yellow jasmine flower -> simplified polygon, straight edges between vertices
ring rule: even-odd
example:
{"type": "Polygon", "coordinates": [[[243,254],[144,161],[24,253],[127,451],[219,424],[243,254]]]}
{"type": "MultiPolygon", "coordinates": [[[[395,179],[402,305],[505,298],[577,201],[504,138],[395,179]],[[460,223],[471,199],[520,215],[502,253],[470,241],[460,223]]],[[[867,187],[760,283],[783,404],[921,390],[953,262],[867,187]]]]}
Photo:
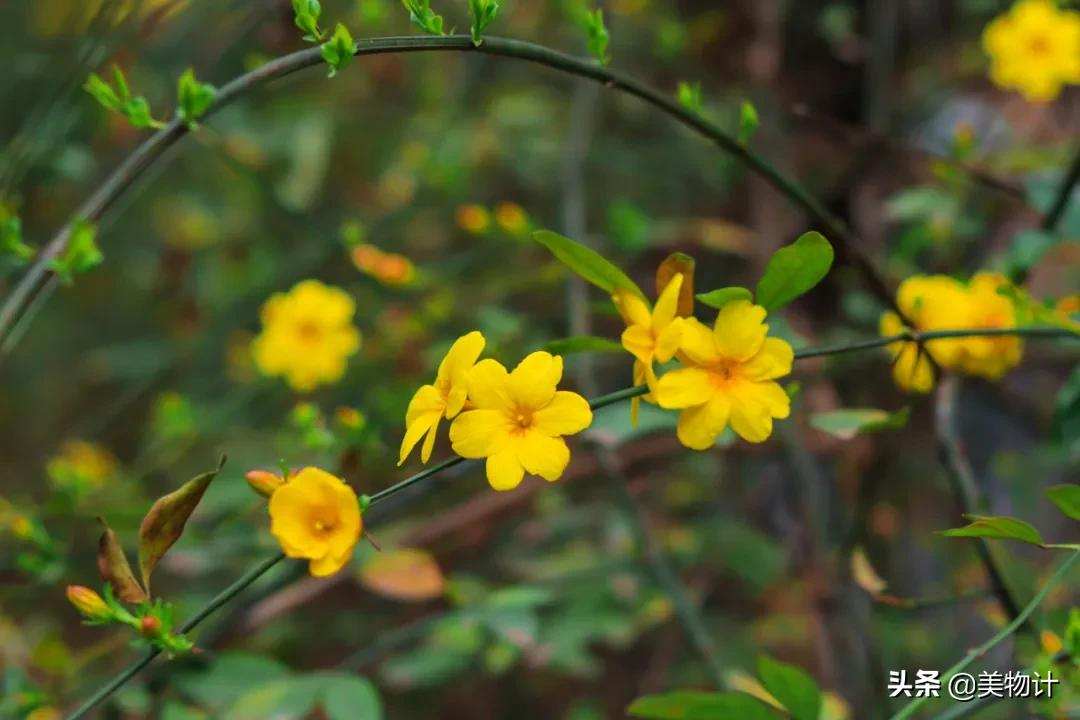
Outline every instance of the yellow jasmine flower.
{"type": "Polygon", "coordinates": [[[719,312],[713,330],[692,318],[684,319],[680,358],[686,367],[666,373],[657,383],[654,394],[660,407],[682,410],[677,429],[678,438],[688,448],[700,450],[708,449],[729,424],[738,435],[751,442],[763,442],[772,432],[773,419],[788,418],[791,399],[775,380],[791,372],[794,354],[791,346],[783,340],[767,336],[766,309],[743,299],[727,304],[719,312]]]}
{"type": "Polygon", "coordinates": [[[1046,102],[1056,98],[1065,84],[1080,83],[1080,13],[1070,10],[1060,9],[1050,0],[1020,0],[1006,13],[993,20],[985,29],[982,40],[984,49],[991,57],[991,80],[1003,89],[1017,89],[1031,102],[1046,102]]]}
{"type": "MultiPolygon", "coordinates": [[[[678,349],[682,336],[683,319],[677,316],[679,296],[683,281],[683,275],[676,273],[660,294],[655,307],[650,311],[647,302],[634,292],[624,289],[618,289],[613,296],[614,303],[627,326],[621,337],[622,346],[635,357],[633,372],[634,387],[646,384],[653,390],[656,382],[654,362],[664,363],[670,361],[678,349]]],[[[636,424],[641,398],[633,398],[631,402],[632,422],[636,424]]],[[[652,400],[651,394],[645,398],[652,400]]]]}
{"type": "Polygon", "coordinates": [[[81,614],[91,620],[102,620],[110,618],[113,613],[101,596],[91,589],[83,586],[75,585],[67,585],[66,594],[69,601],[81,614]]]}
{"type": "Polygon", "coordinates": [[[261,312],[263,331],[252,342],[253,357],[258,368],[264,375],[284,377],[293,390],[306,393],[321,384],[335,383],[344,375],[348,357],[358,351],[361,341],[360,332],[351,324],[355,308],[354,300],[343,290],[325,285],[315,280],[304,280],[285,294],[274,294],[264,305],[261,312]]]}
{"type": "Polygon", "coordinates": [[[441,418],[452,419],[464,408],[468,391],[468,373],[475,364],[485,345],[485,339],[479,331],[473,331],[455,341],[439,366],[434,384],[424,385],[415,394],[409,404],[406,415],[406,432],[400,447],[398,466],[402,464],[420,439],[427,435],[421,451],[421,461],[425,463],[430,459],[441,418]]]}
{"type": "Polygon", "coordinates": [[[415,266],[409,258],[396,253],[386,253],[376,246],[369,244],[359,244],[351,252],[351,257],[355,266],[361,271],[386,285],[393,286],[407,285],[415,278],[415,266]]]}
{"type": "MultiPolygon", "coordinates": [[[[997,273],[983,272],[975,275],[969,282],[967,307],[968,315],[963,326],[975,329],[1009,328],[1017,326],[1015,306],[1011,299],[999,293],[999,289],[1009,287],[1009,280],[997,273]]],[[[957,362],[959,368],[969,374],[997,381],[1009,370],[1019,364],[1022,356],[1023,345],[1020,336],[987,336],[965,338],[960,345],[961,349],[957,362]]]]}
{"type": "Polygon", "coordinates": [[[476,204],[465,204],[458,208],[456,214],[456,221],[458,226],[463,230],[472,234],[481,234],[487,232],[491,224],[491,216],[489,211],[483,206],[476,204]]]}
{"type": "Polygon", "coordinates": [[[81,492],[102,487],[117,473],[117,460],[109,451],[102,447],[82,440],[70,440],[63,445],[59,454],[48,462],[46,471],[55,487],[81,492]]]}
{"type": "Polygon", "coordinates": [[[556,390],[563,373],[563,358],[544,352],[534,352],[528,356],[511,372],[495,360],[484,360],[473,367],[468,376],[469,397],[473,407],[456,418],[450,428],[450,437],[455,452],[465,458],[486,458],[486,472],[489,483],[496,490],[510,490],[519,485],[525,472],[553,481],[561,477],[570,459],[570,451],[562,436],[576,434],[592,423],[592,413],[587,401],[577,393],[556,390]]]}
{"type": "MultiPolygon", "coordinates": [[[[913,324],[916,331],[926,331],[964,328],[967,320],[970,298],[963,284],[949,276],[914,276],[901,283],[897,293],[897,303],[904,314],[913,324]]],[[[933,362],[940,367],[954,367],[962,350],[962,341],[958,339],[939,339],[924,343],[921,352],[917,343],[910,341],[894,342],[887,347],[893,359],[893,377],[899,387],[909,392],[928,393],[934,386],[933,362]]],[[[881,316],[878,329],[882,336],[900,335],[905,329],[900,317],[889,310],[881,316]]]]}
{"type": "Polygon", "coordinates": [[[269,501],[272,533],[280,544],[286,557],[310,559],[309,571],[313,576],[322,577],[337,573],[350,559],[363,527],[358,499],[352,488],[339,478],[318,468],[306,467],[273,492],[269,501]]]}
{"type": "Polygon", "coordinates": [[[501,202],[495,208],[494,213],[495,219],[500,228],[511,235],[523,235],[529,228],[529,219],[527,214],[521,206],[512,202],[501,202]]]}

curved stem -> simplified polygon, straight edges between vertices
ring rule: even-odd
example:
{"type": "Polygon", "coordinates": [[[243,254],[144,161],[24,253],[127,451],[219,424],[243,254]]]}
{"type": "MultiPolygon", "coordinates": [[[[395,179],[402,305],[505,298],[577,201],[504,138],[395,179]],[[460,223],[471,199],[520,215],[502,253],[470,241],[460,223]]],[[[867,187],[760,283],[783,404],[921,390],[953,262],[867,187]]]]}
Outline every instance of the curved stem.
{"type": "Polygon", "coordinates": [[[1074,189],[1080,182],[1080,150],[1077,150],[1076,154],[1059,187],[1053,202],[1047,211],[1041,224],[1041,230],[1048,232],[1052,232],[1056,230],[1068,207],[1074,189]]]}
{"type": "MultiPolygon", "coordinates": [[[[760,176],[778,191],[813,217],[834,242],[840,257],[858,270],[873,293],[902,316],[884,280],[867,257],[861,253],[850,230],[801,185],[785,176],[762,157],[750,150],[722,128],[683,106],[671,97],[626,75],[599,65],[590,60],[573,56],[536,44],[517,40],[489,37],[477,48],[468,35],[414,36],[378,38],[358,41],[356,55],[420,52],[468,52],[520,59],[593,81],[640,99],[711,141],[760,176]]],[[[190,130],[181,120],[174,119],[144,142],[103,182],[99,188],[75,213],[75,218],[95,222],[138,177],[190,130]]],[[[72,227],[70,223],[60,230],[43,249],[0,308],[0,342],[51,277],[50,261],[60,256],[68,245],[72,227]]],[[[312,47],[273,60],[223,86],[204,117],[209,117],[253,89],[275,79],[323,63],[320,47],[312,47]]]]}
{"type": "MultiPolygon", "coordinates": [[[[1014,620],[983,644],[968,652],[966,656],[943,673],[941,681],[943,686],[947,686],[948,682],[952,677],[961,672],[978,659],[984,656],[991,650],[1018,630],[1028,619],[1052,590],[1066,575],[1080,557],[1080,550],[1071,554],[1059,567],[1043,587],[1014,620]]],[[[909,717],[930,699],[923,696],[911,702],[890,718],[890,720],[903,720],[909,717]]]]}
{"type": "MultiPolygon", "coordinates": [[[[235,597],[286,557],[278,553],[255,566],[222,591],[177,630],[183,634],[192,630],[210,615],[235,597]]],[[[1038,337],[1080,339],[1080,335],[1062,328],[1044,327],[1031,328],[942,330],[917,334],[922,339],[1010,335],[1023,335],[1038,337]]],[[[69,715],[66,720],[77,720],[106,699],[155,659],[162,651],[153,649],[115,677],[69,715]]],[[[446,469],[466,462],[465,458],[455,456],[407,478],[371,496],[369,505],[374,506],[410,487],[433,477],[446,469]]],[[[855,350],[877,348],[894,342],[915,340],[915,336],[910,333],[874,339],[832,348],[806,348],[795,353],[796,360],[843,353],[855,350]]],[[[645,395],[648,391],[647,385],[627,388],[601,396],[590,401],[590,409],[597,410],[633,398],[645,395]]],[[[1028,606],[1018,619],[1021,623],[1031,613],[1033,607],[1028,606]]],[[[1048,590],[1049,584],[1036,599],[1040,601],[1048,590]]],[[[1078,551],[1070,562],[1080,555],[1078,551]]]]}

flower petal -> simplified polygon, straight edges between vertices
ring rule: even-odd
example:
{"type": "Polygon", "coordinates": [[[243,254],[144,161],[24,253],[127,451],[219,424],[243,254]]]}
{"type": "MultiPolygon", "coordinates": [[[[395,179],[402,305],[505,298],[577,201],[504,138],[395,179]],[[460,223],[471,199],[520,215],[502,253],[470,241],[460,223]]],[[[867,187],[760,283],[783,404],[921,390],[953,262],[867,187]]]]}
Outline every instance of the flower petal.
{"type": "Polygon", "coordinates": [[[456,417],[451,424],[449,434],[454,452],[465,458],[482,458],[504,450],[509,436],[507,415],[497,410],[479,409],[466,411],[456,417]]]}
{"type": "Polygon", "coordinates": [[[524,468],[518,458],[516,452],[511,448],[487,457],[486,466],[486,473],[489,483],[494,490],[501,491],[512,490],[520,484],[524,475],[524,468]]]}
{"type": "Polygon", "coordinates": [[[746,300],[737,300],[727,304],[719,311],[714,328],[717,349],[721,355],[727,358],[743,361],[750,359],[758,352],[768,332],[768,326],[763,323],[767,314],[765,309],[746,300]]]}
{"type": "Polygon", "coordinates": [[[640,326],[649,327],[651,323],[651,317],[648,305],[636,294],[631,291],[619,288],[615,291],[612,298],[617,309],[627,326],[640,326]]]}
{"type": "Polygon", "coordinates": [[[791,372],[794,357],[794,353],[790,344],[778,338],[769,337],[765,339],[758,353],[742,366],[741,373],[745,378],[756,381],[772,380],[786,375],[791,372]]]}
{"type": "Polygon", "coordinates": [[[894,380],[899,387],[906,391],[924,394],[930,392],[934,385],[934,375],[932,366],[925,352],[920,352],[916,343],[912,342],[899,343],[901,348],[894,361],[892,371],[894,380]]]}
{"type": "Polygon", "coordinates": [[[652,313],[651,324],[657,331],[661,331],[671,324],[676,315],[679,296],[684,279],[682,273],[677,273],[671,279],[660,295],[652,313]]]}
{"type": "Polygon", "coordinates": [[[551,436],[558,436],[575,434],[587,428],[592,423],[592,412],[586,399],[577,393],[566,391],[557,391],[549,404],[533,413],[533,426],[542,433],[551,436]]]}
{"type": "Polygon", "coordinates": [[[776,382],[746,382],[732,383],[729,389],[729,395],[732,403],[730,420],[733,430],[745,440],[756,443],[764,441],[772,434],[773,418],[786,418],[790,413],[790,398],[776,382]]]}
{"type": "Polygon", "coordinates": [[[473,331],[457,339],[453,344],[440,364],[437,375],[438,381],[448,384],[452,387],[463,386],[467,383],[467,373],[476,363],[486,344],[484,336],[479,331],[473,331]]]}
{"type": "Polygon", "coordinates": [[[712,379],[712,373],[703,368],[687,367],[665,373],[657,382],[654,393],[658,404],[662,407],[668,409],[688,408],[705,404],[715,395],[717,391],[712,379]]]}
{"type": "Polygon", "coordinates": [[[651,330],[646,326],[634,325],[625,329],[621,336],[621,341],[624,348],[639,361],[645,363],[651,363],[654,357],[655,343],[651,330]]]}
{"type": "Polygon", "coordinates": [[[718,395],[705,404],[687,408],[680,415],[677,430],[677,437],[684,446],[697,450],[706,450],[713,446],[717,438],[726,428],[730,411],[730,404],[727,398],[718,395]]]}
{"type": "Polygon", "coordinates": [[[561,438],[547,436],[534,429],[527,433],[517,447],[517,456],[525,470],[532,474],[540,476],[549,481],[555,481],[561,476],[570,460],[570,451],[565,441],[561,438]]]}
{"type": "MultiPolygon", "coordinates": [[[[414,447],[425,434],[430,432],[433,434],[438,425],[441,418],[441,412],[431,412],[414,418],[412,422],[408,425],[399,450],[399,466],[403,464],[414,447]]],[[[422,461],[426,462],[423,456],[422,461]]]]}
{"type": "Polygon", "coordinates": [[[715,336],[712,330],[693,317],[683,318],[682,327],[682,335],[680,343],[680,351],[689,364],[706,365],[714,363],[722,359],[718,350],[715,336]]]}
{"type": "Polygon", "coordinates": [[[562,358],[543,351],[530,353],[510,374],[509,383],[509,395],[520,407],[538,409],[548,404],[555,395],[556,387],[562,376],[563,370],[562,358]]]}
{"type": "Polygon", "coordinates": [[[654,359],[658,362],[665,363],[672,359],[679,348],[683,337],[683,328],[684,324],[682,318],[676,318],[660,331],[656,339],[653,354],[654,359]]]}
{"type": "Polygon", "coordinates": [[[467,375],[468,396],[476,408],[492,409],[506,408],[512,405],[509,395],[509,374],[503,364],[491,359],[484,359],[471,368],[467,375]]]}

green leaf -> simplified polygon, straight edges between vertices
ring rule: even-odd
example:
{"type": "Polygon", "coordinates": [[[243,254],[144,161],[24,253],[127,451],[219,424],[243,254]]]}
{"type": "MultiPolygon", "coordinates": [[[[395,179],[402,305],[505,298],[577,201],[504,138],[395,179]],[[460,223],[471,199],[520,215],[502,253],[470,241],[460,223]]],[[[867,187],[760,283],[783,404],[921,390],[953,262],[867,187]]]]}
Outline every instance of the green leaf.
{"type": "Polygon", "coordinates": [[[544,345],[542,349],[554,355],[566,355],[584,352],[623,352],[624,348],[619,342],[606,338],[591,336],[576,336],[552,341],[544,345]]]}
{"type": "Polygon", "coordinates": [[[629,290],[644,299],[644,295],[635,283],[618,268],[593,250],[568,238],[547,230],[541,230],[532,234],[535,240],[546,247],[557,259],[582,278],[611,295],[618,289],[629,290]]]}
{"type": "Polygon", "coordinates": [[[163,124],[153,119],[147,100],[141,96],[132,96],[123,71],[115,64],[112,69],[113,81],[112,86],[95,73],[91,73],[83,87],[101,105],[107,109],[124,115],[133,126],[139,128],[161,128],[163,124]]]}
{"type": "Polygon", "coordinates": [[[740,117],[739,128],[737,138],[739,143],[745,145],[753,136],[756,131],[759,124],[759,117],[755,106],[749,101],[743,101],[740,107],[740,117]]]}
{"type": "Polygon", "coordinates": [[[940,534],[950,537],[978,537],[1015,540],[1042,547],[1045,543],[1038,531],[1031,525],[1021,520],[1009,517],[996,517],[972,515],[964,515],[965,519],[972,521],[967,526],[944,531],[940,534]]]}
{"type": "Polygon", "coordinates": [[[787,710],[794,720],[818,720],[822,701],[820,690],[812,677],[800,668],[774,660],[766,656],[761,656],[758,661],[758,671],[763,685],[787,710]]]}
{"type": "Polygon", "coordinates": [[[323,708],[328,720],[380,720],[383,716],[382,705],[377,691],[371,682],[360,676],[343,674],[328,681],[323,702],[323,708]]]}
{"type": "Polygon", "coordinates": [[[843,440],[848,440],[861,433],[898,429],[902,428],[907,424],[910,414],[910,407],[905,407],[893,412],[871,408],[851,408],[811,414],[810,423],[813,427],[843,440]]]}
{"type": "Polygon", "coordinates": [[[116,533],[108,526],[103,518],[99,517],[98,521],[104,528],[98,544],[97,561],[99,571],[103,581],[110,585],[118,598],[125,602],[135,604],[144,602],[147,598],[146,594],[135,578],[126,555],[116,533]]]}
{"type": "Polygon", "coordinates": [[[627,708],[627,712],[631,717],[649,720],[774,720],[778,717],[767,705],[748,695],[740,693],[713,693],[689,691],[674,691],[668,693],[639,697],[627,708]]]}
{"type": "Polygon", "coordinates": [[[83,87],[100,105],[109,110],[116,112],[120,112],[123,106],[122,102],[111,85],[95,73],[91,73],[88,78],[83,87]]]}
{"type": "Polygon", "coordinates": [[[141,523],[139,533],[139,563],[144,587],[150,593],[150,577],[157,563],[180,537],[190,516],[197,506],[206,490],[225,464],[225,457],[222,457],[216,469],[200,475],[187,482],[177,490],[160,498],[153,504],[141,523]]]}
{"type": "Polygon", "coordinates": [[[315,42],[322,39],[324,33],[318,28],[318,23],[321,13],[321,8],[319,0],[292,0],[292,5],[294,12],[294,23],[304,34],[303,39],[309,42],[315,42]]]}
{"type": "Polygon", "coordinates": [[[1074,484],[1063,484],[1050,487],[1046,492],[1047,497],[1055,504],[1062,513],[1074,520],[1080,520],[1080,485],[1074,484]]]}
{"type": "Polygon", "coordinates": [[[23,242],[21,219],[14,215],[8,215],[4,208],[0,206],[0,255],[10,255],[20,264],[27,262],[34,256],[35,250],[23,242]]]}
{"type": "Polygon", "coordinates": [[[178,116],[190,128],[194,129],[197,125],[196,121],[205,114],[212,104],[217,92],[216,88],[212,85],[199,82],[195,77],[193,69],[189,68],[180,77],[178,83],[178,105],[177,112],[178,116]]]}
{"type": "Polygon", "coordinates": [[[702,114],[704,108],[703,93],[701,83],[690,83],[680,81],[677,92],[677,98],[680,104],[695,114],[702,114]]]}
{"type": "Polygon", "coordinates": [[[758,283],[755,294],[758,303],[771,313],[809,291],[825,277],[832,265],[834,257],[833,248],[819,232],[809,232],[804,234],[791,245],[780,249],[772,256],[761,279],[758,283]]]}
{"type": "Polygon", "coordinates": [[[605,24],[603,10],[598,8],[583,15],[583,19],[587,35],[587,43],[590,54],[602,65],[607,65],[611,61],[608,53],[610,42],[610,36],[605,24]]]}
{"type": "Polygon", "coordinates": [[[705,293],[698,294],[696,297],[698,301],[707,306],[717,309],[721,309],[728,303],[738,300],[752,301],[753,297],[752,293],[748,289],[741,287],[733,286],[718,289],[705,293]]]}
{"type": "Polygon", "coordinates": [[[333,77],[353,60],[356,52],[356,45],[349,31],[342,23],[338,23],[331,38],[321,46],[321,53],[329,68],[327,77],[333,77]]]}
{"type": "Polygon", "coordinates": [[[78,219],[73,224],[67,246],[61,256],[52,259],[49,264],[50,269],[55,273],[63,284],[71,285],[75,274],[87,272],[102,262],[103,256],[96,243],[96,229],[94,225],[83,219],[78,219]]]}
{"type": "Polygon", "coordinates": [[[472,20],[472,37],[474,45],[479,46],[482,42],[482,37],[483,33],[495,18],[499,9],[498,0],[469,0],[469,7],[472,20]]]}
{"type": "Polygon", "coordinates": [[[435,35],[444,35],[444,22],[442,17],[434,12],[430,7],[430,0],[402,0],[403,4],[410,14],[410,21],[424,32],[435,35]]]}

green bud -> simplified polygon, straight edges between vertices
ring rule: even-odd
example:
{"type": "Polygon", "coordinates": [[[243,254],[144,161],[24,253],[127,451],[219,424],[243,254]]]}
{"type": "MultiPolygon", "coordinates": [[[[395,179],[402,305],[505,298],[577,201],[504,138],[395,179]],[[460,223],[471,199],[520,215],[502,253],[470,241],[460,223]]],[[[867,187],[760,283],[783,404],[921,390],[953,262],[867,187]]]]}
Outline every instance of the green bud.
{"type": "Polygon", "coordinates": [[[434,12],[430,7],[430,0],[402,0],[403,4],[410,14],[410,21],[426,33],[437,35],[445,35],[443,17],[434,12]]]}
{"type": "Polygon", "coordinates": [[[95,73],[91,73],[83,87],[98,103],[107,109],[125,116],[135,128],[162,128],[164,124],[154,119],[147,100],[142,96],[132,96],[123,71],[115,64],[112,69],[113,83],[109,83],[95,73]]]}
{"type": "Polygon", "coordinates": [[[584,16],[584,22],[587,34],[589,51],[601,65],[606,65],[611,61],[608,53],[610,41],[610,35],[605,25],[603,11],[602,9],[597,9],[591,12],[586,12],[584,16]]]}
{"type": "Polygon", "coordinates": [[[303,39],[309,42],[315,42],[323,39],[323,33],[318,27],[318,23],[321,13],[321,7],[318,0],[291,0],[294,12],[294,21],[297,27],[305,33],[303,39]]]}
{"type": "Polygon", "coordinates": [[[469,0],[469,7],[472,20],[472,37],[474,45],[479,46],[482,42],[482,36],[487,27],[492,23],[496,16],[499,9],[498,0],[469,0]]]}
{"type": "Polygon", "coordinates": [[[697,114],[702,114],[704,105],[702,88],[700,83],[694,83],[680,82],[678,88],[678,92],[677,96],[679,103],[689,110],[697,114]]]}
{"type": "Polygon", "coordinates": [[[328,77],[333,77],[354,59],[356,49],[356,45],[348,29],[343,24],[338,23],[332,36],[327,42],[322,45],[322,56],[329,67],[328,77]]]}
{"type": "Polygon", "coordinates": [[[25,263],[34,256],[34,249],[24,243],[22,235],[21,222],[17,216],[7,214],[4,209],[0,206],[0,255],[10,255],[20,264],[25,263]]]}
{"type": "Polygon", "coordinates": [[[189,68],[179,77],[177,94],[178,100],[177,115],[189,128],[194,129],[198,126],[196,120],[204,115],[212,104],[216,95],[216,88],[212,85],[199,82],[195,77],[193,69],[189,68]]]}
{"type": "Polygon", "coordinates": [[[96,243],[96,229],[93,223],[80,219],[74,222],[66,249],[61,256],[53,259],[49,266],[65,285],[72,284],[75,274],[84,273],[103,262],[103,255],[96,243]]]}
{"type": "Polygon", "coordinates": [[[740,110],[740,119],[738,135],[738,143],[745,145],[752,138],[759,124],[759,117],[755,107],[750,101],[743,101],[740,110]]]}

